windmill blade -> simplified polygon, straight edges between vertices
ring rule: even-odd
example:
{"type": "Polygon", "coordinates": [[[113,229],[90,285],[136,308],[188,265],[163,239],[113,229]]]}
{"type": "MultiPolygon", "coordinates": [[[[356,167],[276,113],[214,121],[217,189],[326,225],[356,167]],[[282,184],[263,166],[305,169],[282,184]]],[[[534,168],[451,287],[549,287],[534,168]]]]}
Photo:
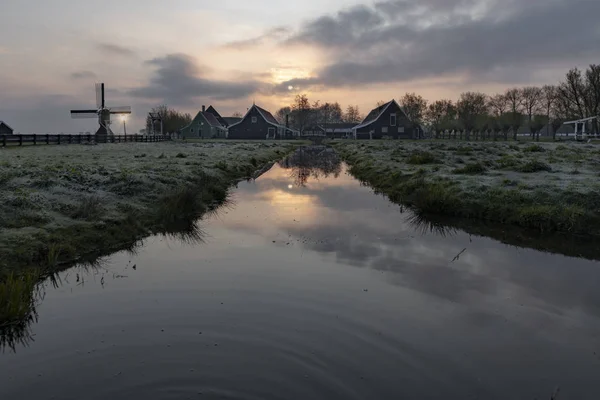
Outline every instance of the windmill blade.
{"type": "Polygon", "coordinates": [[[118,107],[110,107],[110,113],[113,114],[131,114],[131,107],[129,106],[120,106],[118,107]]]}
{"type": "Polygon", "coordinates": [[[103,108],[105,107],[104,94],[104,83],[96,83],[96,104],[98,108],[103,108]]]}
{"type": "Polygon", "coordinates": [[[97,118],[98,116],[98,111],[96,110],[71,110],[71,118],[78,119],[97,118]]]}

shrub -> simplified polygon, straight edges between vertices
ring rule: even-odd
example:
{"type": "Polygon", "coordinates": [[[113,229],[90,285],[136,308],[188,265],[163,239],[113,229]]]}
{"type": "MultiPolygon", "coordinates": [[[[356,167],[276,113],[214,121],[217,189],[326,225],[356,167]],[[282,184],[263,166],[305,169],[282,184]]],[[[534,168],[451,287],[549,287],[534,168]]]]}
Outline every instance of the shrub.
{"type": "Polygon", "coordinates": [[[551,172],[552,170],[549,165],[537,160],[533,160],[528,162],[524,164],[519,165],[515,170],[518,172],[526,173],[545,172],[551,172]]]}
{"type": "Polygon", "coordinates": [[[455,174],[465,174],[474,175],[481,174],[485,173],[486,169],[482,164],[478,163],[471,163],[466,165],[462,168],[456,169],[452,172],[455,174]]]}
{"type": "Polygon", "coordinates": [[[522,150],[525,152],[533,153],[538,152],[543,152],[547,151],[541,146],[536,144],[535,145],[531,145],[522,150]]]}
{"type": "Polygon", "coordinates": [[[438,162],[436,158],[432,153],[425,151],[415,151],[408,157],[407,162],[409,164],[416,165],[433,164],[438,162]]]}
{"type": "Polygon", "coordinates": [[[179,153],[174,157],[179,158],[187,158],[187,155],[182,153],[179,153]]]}

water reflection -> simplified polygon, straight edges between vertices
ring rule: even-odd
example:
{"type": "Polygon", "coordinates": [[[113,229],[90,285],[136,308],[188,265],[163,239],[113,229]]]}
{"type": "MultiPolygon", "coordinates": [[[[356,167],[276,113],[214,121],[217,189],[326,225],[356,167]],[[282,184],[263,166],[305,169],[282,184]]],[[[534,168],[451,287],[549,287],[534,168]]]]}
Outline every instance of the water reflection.
{"type": "Polygon", "coordinates": [[[341,160],[335,151],[331,148],[324,146],[312,146],[299,149],[278,163],[280,167],[290,171],[290,176],[293,180],[295,185],[299,187],[305,187],[310,178],[314,179],[327,178],[331,176],[338,178],[342,170],[342,164],[341,160]]]}
{"type": "MultiPolygon", "coordinates": [[[[301,150],[254,181],[240,184],[232,194],[235,205],[202,220],[190,237],[202,239],[202,245],[190,244],[185,237],[173,238],[178,229],[146,239],[134,252],[113,254],[99,269],[62,271],[46,288],[44,302],[36,304],[37,323],[30,323],[28,351],[18,351],[21,344],[11,341],[17,352],[0,356],[0,369],[10,370],[12,378],[0,374],[0,398],[197,398],[201,392],[204,398],[318,399],[473,398],[548,398],[558,385],[566,398],[596,399],[600,389],[600,347],[600,269],[598,263],[524,248],[528,234],[503,230],[520,248],[486,237],[481,231],[403,210],[356,181],[332,152],[318,148],[301,150]],[[64,376],[74,377],[64,384],[64,376]]],[[[184,232],[193,226],[181,225],[184,232]]]]}

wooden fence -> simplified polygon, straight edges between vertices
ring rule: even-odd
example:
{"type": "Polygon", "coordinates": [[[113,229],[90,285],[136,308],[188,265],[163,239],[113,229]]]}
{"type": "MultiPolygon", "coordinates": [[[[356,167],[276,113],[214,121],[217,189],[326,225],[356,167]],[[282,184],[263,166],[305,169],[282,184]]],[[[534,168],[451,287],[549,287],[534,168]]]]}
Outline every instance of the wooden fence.
{"type": "Polygon", "coordinates": [[[111,143],[141,142],[145,143],[162,142],[171,140],[170,136],[164,135],[165,136],[157,135],[153,136],[149,135],[106,135],[102,136],[93,134],[81,135],[47,134],[45,135],[0,135],[0,147],[34,145],[52,145],[75,144],[111,143]]]}

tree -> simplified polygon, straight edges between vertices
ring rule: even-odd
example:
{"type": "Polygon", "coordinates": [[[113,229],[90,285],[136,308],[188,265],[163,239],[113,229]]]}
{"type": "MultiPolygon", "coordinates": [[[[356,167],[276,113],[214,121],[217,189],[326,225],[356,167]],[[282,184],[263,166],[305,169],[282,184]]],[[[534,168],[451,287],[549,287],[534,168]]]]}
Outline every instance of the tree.
{"type": "Polygon", "coordinates": [[[488,108],[493,115],[497,117],[501,116],[503,114],[507,111],[509,105],[507,97],[503,94],[498,93],[488,98],[488,108]]]}
{"type": "MultiPolygon", "coordinates": [[[[600,115],[600,65],[591,64],[583,75],[579,69],[575,68],[569,71],[566,76],[565,81],[560,83],[558,87],[558,94],[557,103],[559,103],[559,108],[565,113],[564,117],[581,119],[600,115]]],[[[598,120],[592,120],[593,132],[598,134],[598,120]]]]}
{"type": "Polygon", "coordinates": [[[456,112],[453,102],[450,100],[442,99],[444,100],[438,100],[430,104],[424,114],[424,118],[431,127],[438,139],[440,130],[445,130],[448,126],[448,122],[455,118],[456,112]]]}
{"type": "Polygon", "coordinates": [[[234,112],[232,115],[232,117],[239,118],[243,118],[243,114],[240,112],[234,112]]]}
{"type": "MultiPolygon", "coordinates": [[[[336,123],[341,122],[342,118],[342,111],[339,103],[325,103],[319,107],[316,111],[318,119],[318,124],[326,130],[331,127],[332,124],[336,123]]],[[[335,134],[335,131],[332,133],[335,134]]]]}
{"type": "Polygon", "coordinates": [[[508,103],[508,119],[511,124],[511,128],[513,131],[513,137],[516,142],[517,136],[518,130],[522,122],[522,117],[521,112],[523,103],[523,99],[522,90],[518,88],[513,88],[508,90],[504,93],[508,103]]]}
{"type": "Polygon", "coordinates": [[[292,112],[292,108],[288,106],[280,108],[275,114],[275,117],[278,121],[280,124],[285,125],[287,116],[291,116],[292,112]]]}
{"type": "Polygon", "coordinates": [[[294,115],[294,120],[295,128],[299,130],[302,134],[305,129],[311,122],[311,113],[312,109],[307,96],[304,94],[300,95],[296,95],[294,102],[291,107],[292,111],[294,115]]]}
{"type": "Polygon", "coordinates": [[[376,107],[380,107],[385,104],[386,104],[386,102],[381,100],[376,103],[376,107]]]}
{"type": "Polygon", "coordinates": [[[466,140],[470,140],[470,134],[476,126],[477,118],[487,113],[487,99],[485,94],[477,92],[466,92],[461,94],[460,99],[457,103],[457,108],[458,116],[466,135],[466,140]]]}
{"type": "MultiPolygon", "coordinates": [[[[556,86],[552,85],[546,85],[542,87],[542,93],[543,107],[546,113],[546,135],[549,136],[549,130],[551,126],[550,122],[551,120],[551,112],[553,111],[556,100],[557,94],[557,90],[556,86]]],[[[556,130],[553,130],[553,139],[556,140],[556,130]]],[[[539,133],[538,135],[538,141],[539,139],[539,133]]]]}
{"type": "Polygon", "coordinates": [[[346,110],[346,112],[343,117],[345,123],[346,122],[355,123],[359,123],[362,119],[360,113],[359,108],[356,104],[356,106],[349,105],[346,110]]]}
{"type": "Polygon", "coordinates": [[[529,127],[531,131],[532,136],[534,136],[533,128],[532,125],[533,121],[533,117],[535,113],[540,111],[543,97],[543,92],[541,88],[537,87],[530,86],[522,89],[522,102],[524,111],[528,118],[527,121],[529,127]]]}
{"type": "Polygon", "coordinates": [[[420,124],[423,122],[423,118],[427,109],[427,101],[421,96],[414,93],[406,93],[400,100],[400,104],[404,112],[411,122],[415,124],[420,124]]]}
{"type": "MultiPolygon", "coordinates": [[[[188,125],[192,122],[192,116],[188,113],[182,113],[172,108],[170,108],[166,105],[161,105],[151,109],[151,113],[157,113],[162,117],[163,131],[166,133],[173,133],[188,125]]],[[[153,130],[151,117],[147,115],[146,124],[146,132],[160,131],[160,127],[157,127],[153,130]]]]}

